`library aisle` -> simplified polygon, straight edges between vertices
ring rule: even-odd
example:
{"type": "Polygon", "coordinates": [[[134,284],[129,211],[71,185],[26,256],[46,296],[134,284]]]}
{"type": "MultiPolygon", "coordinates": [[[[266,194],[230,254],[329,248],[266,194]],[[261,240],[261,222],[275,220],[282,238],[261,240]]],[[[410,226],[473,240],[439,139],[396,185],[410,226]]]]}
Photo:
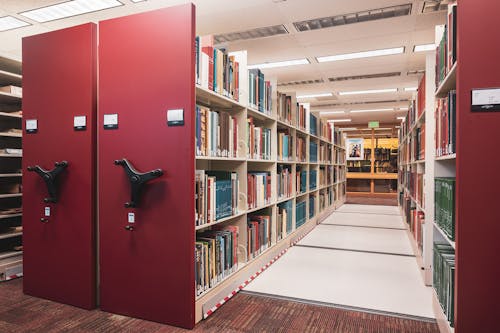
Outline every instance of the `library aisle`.
{"type": "Polygon", "coordinates": [[[353,205],[345,204],[320,224],[285,255],[244,289],[244,293],[355,310],[433,322],[435,318],[432,306],[432,288],[425,286],[401,217],[397,207],[366,205],[353,205]]]}

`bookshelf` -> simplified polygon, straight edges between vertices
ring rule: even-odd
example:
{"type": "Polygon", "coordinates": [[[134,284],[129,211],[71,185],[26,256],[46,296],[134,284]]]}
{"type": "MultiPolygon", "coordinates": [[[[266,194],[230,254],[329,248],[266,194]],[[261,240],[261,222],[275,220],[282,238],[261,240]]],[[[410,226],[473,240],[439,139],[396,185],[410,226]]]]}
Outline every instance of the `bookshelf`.
{"type": "Polygon", "coordinates": [[[22,77],[21,62],[0,56],[0,281],[9,280],[22,275],[22,214],[21,204],[22,198],[21,188],[22,174],[21,170],[22,150],[22,113],[21,109],[22,97],[22,77]]]}
{"type": "Polygon", "coordinates": [[[309,118],[309,105],[298,105],[294,94],[277,93],[273,100],[274,106],[270,113],[263,113],[242,103],[247,97],[241,97],[239,102],[213,93],[196,84],[196,102],[199,107],[209,107],[214,110],[221,110],[220,106],[224,106],[224,111],[234,116],[244,131],[239,130],[239,142],[237,158],[225,158],[205,156],[196,156],[196,171],[227,171],[237,174],[239,179],[238,208],[232,215],[210,223],[196,226],[197,238],[215,226],[219,229],[235,226],[239,228],[238,245],[238,262],[237,267],[213,286],[196,296],[195,309],[196,322],[204,318],[209,310],[234,290],[250,276],[288,247],[297,239],[309,231],[319,222],[345,201],[345,152],[343,135],[321,119],[309,118]],[[280,233],[272,233],[268,245],[257,254],[248,254],[248,239],[250,231],[247,227],[248,221],[256,217],[269,216],[272,226],[282,219],[280,212],[288,205],[291,209],[291,215],[280,233]],[[250,187],[246,181],[248,173],[267,173],[271,180],[270,200],[263,203],[257,207],[250,206],[248,199],[250,187]],[[247,129],[258,128],[270,129],[271,148],[269,157],[259,159],[248,151],[253,150],[247,142],[247,129]],[[283,105],[276,101],[281,97],[288,96],[288,118],[284,117],[280,109],[283,105]],[[309,119],[304,128],[297,125],[297,118],[302,111],[309,119]],[[316,134],[311,133],[311,123],[316,122],[316,134]]]}

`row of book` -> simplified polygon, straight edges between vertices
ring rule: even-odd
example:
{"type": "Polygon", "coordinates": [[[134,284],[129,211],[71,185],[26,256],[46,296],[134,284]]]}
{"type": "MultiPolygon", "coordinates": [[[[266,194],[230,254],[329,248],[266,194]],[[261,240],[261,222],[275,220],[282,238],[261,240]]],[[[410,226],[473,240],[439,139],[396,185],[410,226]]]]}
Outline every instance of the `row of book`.
{"type": "Polygon", "coordinates": [[[307,220],[306,211],[306,201],[301,201],[303,202],[297,202],[296,205],[296,228],[298,228],[304,224],[307,220]]]}
{"type": "Polygon", "coordinates": [[[325,189],[325,190],[320,191],[319,196],[319,205],[320,211],[322,211],[327,207],[333,204],[334,200],[334,192],[329,189],[325,189]]]}
{"type": "Polygon", "coordinates": [[[402,182],[407,188],[409,193],[416,201],[423,208],[424,196],[424,191],[423,187],[424,181],[424,174],[416,171],[411,171],[407,170],[405,171],[400,171],[400,177],[402,177],[402,182]]]}
{"type": "Polygon", "coordinates": [[[270,172],[249,172],[247,175],[247,186],[248,196],[247,194],[248,208],[251,209],[261,207],[266,205],[271,202],[272,193],[271,188],[271,176],[270,172]]]}
{"type": "Polygon", "coordinates": [[[443,34],[436,51],[436,87],[439,87],[440,83],[445,79],[447,75],[451,70],[456,61],[457,49],[456,51],[457,33],[457,7],[456,2],[448,6],[447,24],[445,26],[443,34]]]}
{"type": "Polygon", "coordinates": [[[317,188],[317,170],[310,170],[309,173],[309,190],[313,190],[317,188]]]}
{"type": "Polygon", "coordinates": [[[205,231],[196,235],[195,249],[195,267],[196,295],[199,296],[209,289],[214,287],[222,281],[226,277],[238,269],[238,242],[239,230],[238,226],[229,225],[224,227],[218,226],[213,226],[214,230],[205,231]]]}
{"type": "Polygon", "coordinates": [[[456,91],[454,90],[449,92],[447,97],[436,100],[436,110],[435,115],[436,127],[436,131],[435,135],[436,139],[436,156],[438,157],[455,153],[456,147],[456,91]]]}
{"type": "Polygon", "coordinates": [[[283,231],[283,225],[272,225],[271,216],[267,215],[251,215],[247,217],[247,253],[248,259],[254,258],[271,246],[271,241],[272,237],[271,233],[273,228],[276,228],[274,232],[278,233],[278,228],[283,231]]]}
{"type": "Polygon", "coordinates": [[[325,120],[320,119],[319,122],[319,135],[324,139],[330,142],[332,142],[332,137],[333,139],[332,132],[332,125],[325,120]]]}
{"type": "Polygon", "coordinates": [[[239,185],[238,174],[234,172],[196,170],[195,177],[195,217],[196,225],[200,226],[208,223],[212,223],[222,218],[237,214],[238,210],[238,201],[239,185]]]}
{"type": "Polygon", "coordinates": [[[299,193],[303,193],[307,192],[307,180],[308,172],[300,167],[297,167],[296,174],[296,182],[299,193]]]}
{"type": "Polygon", "coordinates": [[[309,219],[313,218],[315,215],[315,203],[316,199],[315,196],[309,196],[309,219]]]}
{"type": "Polygon", "coordinates": [[[293,188],[292,177],[292,172],[291,165],[281,165],[281,164],[277,166],[277,192],[278,200],[289,197],[294,194],[293,188]]]}
{"type": "Polygon", "coordinates": [[[270,81],[266,81],[264,75],[260,69],[251,69],[248,71],[249,75],[249,105],[254,108],[263,113],[271,115],[272,111],[272,86],[270,81]]]}
{"type": "Polygon", "coordinates": [[[277,139],[278,143],[277,148],[277,156],[279,161],[293,161],[292,138],[288,129],[278,129],[277,134],[277,139]]]}
{"type": "Polygon", "coordinates": [[[307,111],[303,104],[299,104],[298,108],[296,110],[296,122],[297,120],[296,126],[304,131],[306,131],[306,119],[307,111]]]}
{"type": "Polygon", "coordinates": [[[247,149],[248,153],[247,157],[252,159],[256,159],[271,160],[271,129],[263,127],[259,127],[255,125],[253,117],[247,117],[247,149]]]}
{"type": "Polygon", "coordinates": [[[306,139],[303,137],[299,137],[299,135],[296,139],[296,161],[301,162],[306,162],[306,139]]]}
{"type": "Polygon", "coordinates": [[[282,225],[281,230],[278,232],[277,237],[278,240],[285,238],[288,234],[292,232],[293,228],[293,202],[294,201],[291,200],[278,204],[277,215],[277,221],[278,225],[282,225]]]}
{"type": "Polygon", "coordinates": [[[316,136],[318,135],[318,128],[317,130],[318,124],[317,125],[318,120],[317,117],[310,113],[309,116],[310,120],[309,123],[309,133],[316,136]]]}
{"type": "Polygon", "coordinates": [[[233,99],[239,101],[239,62],[224,49],[219,49],[214,47],[214,35],[208,35],[195,38],[195,76],[196,83],[200,85],[204,88],[233,99]]]}
{"type": "Polygon", "coordinates": [[[454,300],[455,278],[455,250],[448,244],[444,244],[434,243],[433,260],[433,287],[435,288],[438,300],[451,327],[454,327],[454,306],[455,298],[454,300]]]}
{"type": "Polygon", "coordinates": [[[331,146],[323,143],[320,143],[319,152],[319,159],[320,163],[331,163],[332,159],[332,153],[331,146]]]}
{"type": "Polygon", "coordinates": [[[334,158],[335,164],[346,164],[346,153],[344,150],[334,149],[334,158]]]}
{"type": "Polygon", "coordinates": [[[402,162],[405,163],[417,161],[425,159],[425,124],[421,124],[420,126],[416,128],[414,132],[410,136],[408,142],[403,144],[401,148],[402,152],[401,151],[402,162]]]}
{"type": "Polygon", "coordinates": [[[314,163],[318,161],[318,145],[316,142],[310,141],[309,162],[314,162],[314,163]]]}
{"type": "Polygon", "coordinates": [[[298,109],[298,103],[295,103],[295,105],[292,105],[292,96],[286,95],[288,94],[277,92],[277,119],[290,125],[294,125],[293,116],[295,114],[293,108],[298,109]]]}
{"type": "Polygon", "coordinates": [[[326,167],[320,167],[319,170],[319,182],[320,186],[324,186],[333,183],[334,167],[330,166],[326,167]]]}
{"type": "Polygon", "coordinates": [[[336,128],[333,132],[333,143],[336,145],[340,146],[345,147],[345,136],[343,132],[337,129],[336,128]]]}
{"type": "Polygon", "coordinates": [[[412,202],[410,196],[405,196],[402,206],[405,215],[406,221],[413,236],[421,253],[423,253],[423,225],[425,222],[425,214],[423,211],[416,209],[416,206],[412,202]]]}
{"type": "Polygon", "coordinates": [[[417,120],[417,102],[415,99],[411,100],[408,107],[408,111],[403,122],[402,122],[400,130],[400,134],[399,141],[403,143],[403,140],[410,131],[410,130],[414,125],[417,120]]]}
{"type": "Polygon", "coordinates": [[[435,178],[435,222],[450,240],[454,241],[455,239],[455,178],[449,178],[444,177],[440,178],[435,178]]]}
{"type": "Polygon", "coordinates": [[[233,158],[238,156],[238,135],[239,131],[237,119],[226,112],[218,111],[213,111],[205,107],[197,105],[196,110],[195,128],[196,136],[195,140],[197,156],[208,156],[233,158]]]}

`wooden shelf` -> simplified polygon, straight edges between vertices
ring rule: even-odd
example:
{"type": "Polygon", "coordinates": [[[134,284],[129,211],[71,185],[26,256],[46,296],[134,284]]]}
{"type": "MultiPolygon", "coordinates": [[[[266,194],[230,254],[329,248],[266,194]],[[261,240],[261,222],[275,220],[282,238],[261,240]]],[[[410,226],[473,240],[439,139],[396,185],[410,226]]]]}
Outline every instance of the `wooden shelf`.
{"type": "Polygon", "coordinates": [[[13,158],[22,158],[22,155],[20,154],[10,154],[0,153],[0,157],[13,158]]]}
{"type": "Polygon", "coordinates": [[[247,159],[247,162],[250,163],[276,163],[276,160],[272,160],[258,159],[247,159]]]}
{"type": "Polygon", "coordinates": [[[0,62],[2,70],[6,71],[10,73],[21,75],[22,73],[22,65],[21,61],[1,56],[0,57],[0,62]]]}
{"type": "Polygon", "coordinates": [[[22,85],[22,75],[9,72],[2,70],[0,70],[0,86],[5,86],[9,85],[20,86],[22,85]]]}
{"type": "Polygon", "coordinates": [[[11,193],[7,194],[0,194],[0,199],[9,198],[22,197],[22,193],[14,193],[10,194],[11,193]]]}
{"type": "Polygon", "coordinates": [[[0,178],[9,178],[22,177],[22,173],[10,173],[5,174],[0,174],[0,178]]]}
{"type": "Polygon", "coordinates": [[[215,222],[203,224],[204,225],[195,226],[195,230],[197,231],[200,230],[228,221],[235,219],[244,215],[248,212],[244,210],[244,211],[238,213],[215,221],[215,222]]]}
{"type": "Polygon", "coordinates": [[[238,157],[239,158],[226,157],[222,157],[204,156],[196,156],[196,160],[204,160],[223,161],[227,161],[242,162],[247,161],[245,160],[247,159],[238,157]]]}
{"type": "Polygon", "coordinates": [[[18,119],[22,119],[22,115],[18,114],[16,114],[8,112],[4,112],[0,111],[0,117],[9,118],[18,119]]]}
{"type": "Polygon", "coordinates": [[[1,260],[14,257],[21,256],[22,256],[23,252],[24,251],[9,251],[7,252],[0,252],[0,260],[1,260]]]}
{"type": "Polygon", "coordinates": [[[436,161],[442,161],[451,160],[455,160],[456,158],[456,154],[448,154],[450,155],[445,155],[438,157],[435,158],[436,161]]]}
{"type": "Polygon", "coordinates": [[[364,173],[348,172],[347,175],[347,179],[388,179],[386,180],[398,179],[398,174],[396,173],[373,173],[375,174],[368,173],[364,173]]]}
{"type": "Polygon", "coordinates": [[[0,235],[0,239],[6,239],[15,237],[22,236],[22,231],[17,232],[16,230],[16,232],[12,232],[2,233],[0,235]]]}
{"type": "Polygon", "coordinates": [[[288,160],[277,160],[275,161],[279,164],[296,164],[296,162],[292,160],[286,161],[288,160]]]}
{"type": "Polygon", "coordinates": [[[284,202],[291,200],[293,200],[296,196],[294,193],[293,195],[288,197],[282,198],[277,200],[276,203],[277,205],[284,202]]]}
{"type": "Polygon", "coordinates": [[[22,138],[22,133],[14,133],[4,132],[0,132],[0,137],[7,137],[18,138],[22,138]]]}
{"type": "Polygon", "coordinates": [[[196,103],[204,105],[208,107],[215,107],[224,109],[228,109],[235,108],[242,109],[246,108],[246,106],[234,100],[219,94],[213,91],[203,88],[196,84],[196,103]]]}
{"type": "Polygon", "coordinates": [[[22,100],[22,97],[12,94],[4,92],[0,92],[0,104],[20,104],[22,100]]]}
{"type": "Polygon", "coordinates": [[[3,219],[8,219],[18,217],[22,217],[22,213],[17,213],[13,214],[0,214],[0,220],[3,219]]]}
{"type": "Polygon", "coordinates": [[[248,116],[251,116],[257,119],[259,119],[265,121],[275,121],[275,118],[268,114],[261,112],[256,109],[255,109],[248,107],[247,106],[247,110],[248,116]]]}
{"type": "Polygon", "coordinates": [[[269,208],[269,207],[274,205],[276,203],[274,202],[270,202],[272,203],[268,203],[264,205],[254,208],[249,209],[245,212],[248,214],[252,213],[256,211],[263,210],[261,209],[269,208]]]}
{"type": "Polygon", "coordinates": [[[454,250],[455,248],[455,241],[451,241],[449,238],[439,226],[434,222],[433,223],[434,229],[438,231],[443,238],[447,241],[447,243],[453,247],[454,250]]]}
{"type": "Polygon", "coordinates": [[[436,91],[435,96],[439,98],[442,98],[447,96],[448,92],[456,88],[456,74],[457,64],[459,63],[456,62],[451,69],[447,75],[444,79],[440,84],[436,91]]]}

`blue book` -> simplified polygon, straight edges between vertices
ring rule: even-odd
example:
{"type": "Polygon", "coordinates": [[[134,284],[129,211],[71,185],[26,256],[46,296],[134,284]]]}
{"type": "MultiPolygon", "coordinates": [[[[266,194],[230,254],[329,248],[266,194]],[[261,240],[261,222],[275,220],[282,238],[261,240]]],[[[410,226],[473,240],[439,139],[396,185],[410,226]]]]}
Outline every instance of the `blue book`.
{"type": "Polygon", "coordinates": [[[289,143],[289,139],[288,135],[284,135],[283,138],[283,157],[284,159],[288,159],[288,153],[289,147],[288,149],[289,143]]]}

